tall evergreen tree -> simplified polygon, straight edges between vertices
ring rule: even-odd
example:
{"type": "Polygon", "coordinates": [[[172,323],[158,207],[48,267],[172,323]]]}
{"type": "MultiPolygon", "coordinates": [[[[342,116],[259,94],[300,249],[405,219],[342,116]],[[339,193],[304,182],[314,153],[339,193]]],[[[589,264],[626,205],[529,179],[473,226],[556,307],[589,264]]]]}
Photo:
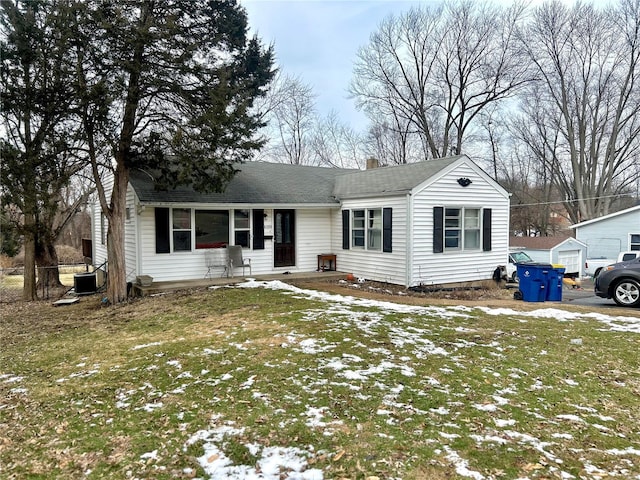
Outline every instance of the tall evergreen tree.
{"type": "Polygon", "coordinates": [[[58,265],[53,246],[56,236],[50,229],[57,214],[60,191],[80,166],[68,154],[74,137],[69,130],[73,113],[72,74],[68,60],[69,43],[66,28],[69,23],[66,11],[55,8],[55,2],[36,0],[17,0],[0,2],[0,17],[2,61],[0,71],[2,106],[1,115],[3,135],[0,141],[0,156],[2,164],[0,171],[2,202],[19,208],[21,221],[17,226],[22,235],[25,254],[25,275],[23,298],[30,301],[36,298],[36,262],[41,268],[40,281],[58,282],[57,271],[46,267],[58,265]],[[56,275],[42,275],[44,271],[56,275]]]}
{"type": "Polygon", "coordinates": [[[234,0],[133,0],[127,2],[93,0],[72,3],[77,22],[73,26],[76,43],[73,50],[77,71],[76,94],[81,106],[81,118],[102,211],[108,221],[107,241],[108,269],[107,297],[113,303],[126,299],[126,279],[124,247],[124,228],[127,184],[133,167],[160,170],[163,187],[170,188],[179,184],[191,184],[200,191],[221,190],[235,172],[233,164],[248,158],[262,144],[253,137],[261,124],[260,117],[252,111],[254,100],[263,94],[273,75],[273,53],[262,46],[257,38],[248,38],[246,11],[234,0]],[[109,182],[105,182],[105,171],[110,171],[109,182]]]}

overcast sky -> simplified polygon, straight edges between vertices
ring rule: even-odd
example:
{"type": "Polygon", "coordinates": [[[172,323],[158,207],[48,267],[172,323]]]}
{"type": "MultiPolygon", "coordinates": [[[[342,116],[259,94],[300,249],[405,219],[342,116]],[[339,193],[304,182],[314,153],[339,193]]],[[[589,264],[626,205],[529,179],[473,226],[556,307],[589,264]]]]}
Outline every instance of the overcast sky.
{"type": "MultiPolygon", "coordinates": [[[[365,117],[356,110],[353,100],[348,98],[348,89],[358,48],[367,44],[369,37],[384,18],[391,14],[399,14],[418,4],[438,4],[440,1],[416,0],[412,1],[404,0],[239,0],[247,10],[250,28],[267,44],[274,44],[277,63],[286,74],[297,76],[316,90],[318,111],[323,116],[333,110],[337,111],[341,120],[361,131],[366,125],[365,117]]],[[[511,0],[496,0],[495,3],[509,5],[511,0]]],[[[591,3],[602,4],[607,0],[597,0],[591,3]]],[[[543,0],[531,0],[533,5],[543,0]]],[[[569,4],[573,4],[573,0],[565,0],[569,4]]]]}
{"type": "Polygon", "coordinates": [[[365,123],[364,116],[356,111],[353,100],[348,99],[348,88],[357,51],[359,47],[367,44],[370,35],[387,15],[406,11],[413,5],[426,2],[398,0],[394,1],[384,0],[241,0],[241,4],[246,8],[251,29],[267,44],[274,43],[277,63],[287,75],[299,76],[305,83],[312,85],[317,96],[317,106],[320,114],[325,115],[336,109],[342,120],[356,128],[363,127],[365,123]]]}

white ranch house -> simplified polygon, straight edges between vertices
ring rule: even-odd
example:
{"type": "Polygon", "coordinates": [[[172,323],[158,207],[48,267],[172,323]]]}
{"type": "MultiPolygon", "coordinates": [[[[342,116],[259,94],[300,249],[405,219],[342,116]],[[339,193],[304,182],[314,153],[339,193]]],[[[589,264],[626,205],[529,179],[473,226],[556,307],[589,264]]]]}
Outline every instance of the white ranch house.
{"type": "MultiPolygon", "coordinates": [[[[335,254],[338,270],[362,278],[407,286],[471,282],[491,279],[496,266],[507,264],[508,251],[509,194],[465,155],[402,165],[363,170],[353,170],[254,162],[243,163],[223,193],[201,194],[186,186],[168,191],[156,190],[153,175],[140,171],[132,172],[127,197],[127,217],[125,226],[127,279],[134,282],[137,276],[148,275],[155,281],[180,281],[203,278],[207,271],[204,252],[241,244],[244,257],[251,259],[252,275],[316,271],[319,254],[335,254]]],[[[106,262],[106,221],[95,203],[92,239],[94,265],[106,262]]]]}

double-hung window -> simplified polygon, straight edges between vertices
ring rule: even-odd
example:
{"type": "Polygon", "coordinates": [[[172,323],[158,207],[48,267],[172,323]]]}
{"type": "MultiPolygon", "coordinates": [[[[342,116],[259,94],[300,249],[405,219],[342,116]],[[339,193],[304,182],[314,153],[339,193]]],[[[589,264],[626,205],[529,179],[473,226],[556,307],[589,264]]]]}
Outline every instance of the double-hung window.
{"type": "MultiPolygon", "coordinates": [[[[482,222],[481,209],[477,208],[436,207],[434,211],[434,252],[465,250],[477,250],[481,248],[482,236],[482,222]],[[439,210],[440,214],[436,215],[439,210]]],[[[491,241],[487,239],[487,244],[491,241]]],[[[486,213],[490,213],[488,209],[486,213]]]]}
{"type": "Polygon", "coordinates": [[[352,246],[355,248],[365,248],[365,210],[354,210],[352,213],[353,217],[352,222],[352,246]]]}
{"type": "Polygon", "coordinates": [[[382,209],[361,209],[352,211],[352,247],[370,250],[381,250],[382,246],[382,209]]]}
{"type": "Polygon", "coordinates": [[[630,250],[633,251],[639,251],[640,249],[640,233],[636,234],[631,234],[630,237],[630,250]]]}
{"type": "Polygon", "coordinates": [[[373,251],[381,251],[387,253],[393,252],[393,212],[391,207],[383,207],[385,208],[342,210],[342,249],[347,250],[352,248],[373,251]]]}
{"type": "Polygon", "coordinates": [[[367,249],[372,250],[380,250],[382,246],[382,209],[369,209],[367,212],[368,219],[367,226],[367,249]]]}
{"type": "Polygon", "coordinates": [[[172,209],[173,251],[191,251],[191,209],[185,208],[175,208],[172,209]]]}
{"type": "Polygon", "coordinates": [[[234,244],[247,248],[250,246],[250,210],[246,209],[236,209],[234,212],[234,244]]]}
{"type": "Polygon", "coordinates": [[[461,209],[457,208],[445,208],[445,250],[454,250],[461,249],[462,225],[461,209]]]}
{"type": "Polygon", "coordinates": [[[468,208],[464,210],[464,230],[463,234],[464,242],[464,249],[480,249],[480,228],[481,224],[480,219],[480,210],[475,208],[474,209],[468,208]]]}

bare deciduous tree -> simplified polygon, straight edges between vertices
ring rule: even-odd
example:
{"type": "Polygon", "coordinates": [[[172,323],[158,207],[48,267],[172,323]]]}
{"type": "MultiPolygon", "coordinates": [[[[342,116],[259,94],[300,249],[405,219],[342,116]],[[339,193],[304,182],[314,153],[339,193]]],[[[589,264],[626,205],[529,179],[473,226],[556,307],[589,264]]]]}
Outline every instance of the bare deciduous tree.
{"type": "Polygon", "coordinates": [[[621,0],[618,5],[600,11],[591,5],[578,3],[570,8],[559,2],[548,3],[534,9],[532,21],[521,32],[521,43],[530,61],[537,69],[537,79],[523,96],[521,114],[515,123],[518,136],[528,147],[531,154],[545,167],[550,179],[565,196],[565,206],[573,223],[610,213],[614,201],[636,184],[640,178],[638,168],[640,153],[640,85],[637,80],[640,69],[640,2],[636,0],[621,0]]]}
{"type": "Polygon", "coordinates": [[[317,121],[313,135],[312,145],[314,157],[319,165],[328,166],[338,168],[362,168],[364,163],[363,143],[359,135],[351,128],[340,121],[336,112],[331,112],[328,116],[323,119],[317,121]]]}
{"type": "Polygon", "coordinates": [[[280,163],[301,164],[314,164],[315,160],[313,155],[312,138],[316,122],[315,95],[311,86],[305,83],[298,77],[279,74],[274,81],[264,102],[265,119],[268,123],[267,134],[270,140],[268,144],[259,155],[266,160],[280,163]]]}
{"type": "Polygon", "coordinates": [[[523,17],[524,6],[515,5],[506,10],[488,4],[462,0],[449,3],[439,8],[414,8],[404,15],[388,17],[372,36],[368,45],[360,49],[356,62],[351,89],[359,107],[370,114],[391,116],[395,112],[412,124],[422,137],[431,158],[461,153],[466,138],[480,112],[489,105],[513,95],[529,80],[529,67],[521,59],[516,40],[517,28],[523,17]]]}
{"type": "Polygon", "coordinates": [[[395,112],[388,116],[382,117],[378,120],[373,118],[365,140],[368,156],[378,159],[383,164],[389,165],[410,163],[428,158],[422,138],[416,131],[412,122],[395,112]]]}

